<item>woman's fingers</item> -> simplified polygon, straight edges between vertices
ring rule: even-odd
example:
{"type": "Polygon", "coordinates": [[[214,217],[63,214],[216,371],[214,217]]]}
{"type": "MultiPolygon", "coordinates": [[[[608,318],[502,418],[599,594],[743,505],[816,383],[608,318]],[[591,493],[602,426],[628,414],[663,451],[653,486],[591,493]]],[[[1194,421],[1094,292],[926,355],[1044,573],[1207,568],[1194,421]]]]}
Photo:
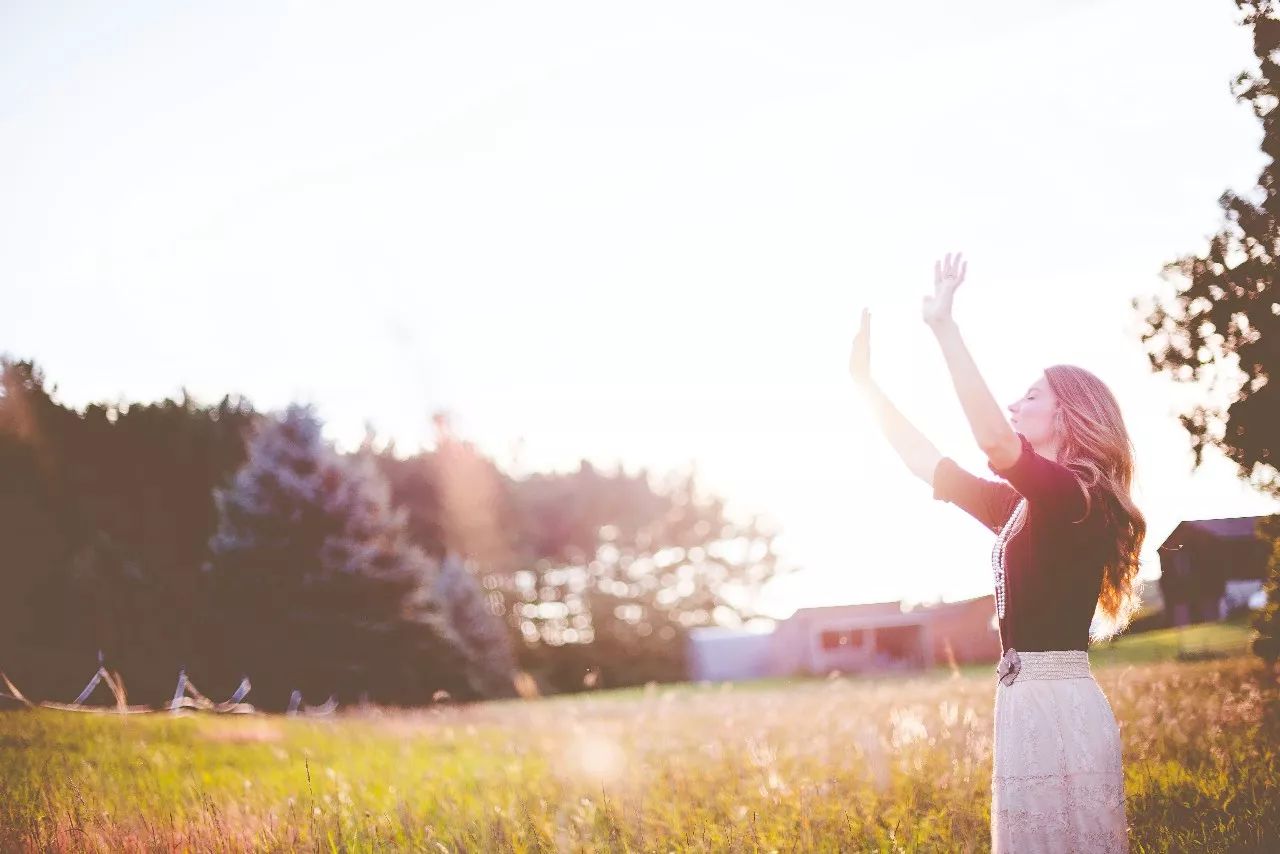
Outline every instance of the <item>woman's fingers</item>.
{"type": "Polygon", "coordinates": [[[945,255],[943,259],[935,262],[935,285],[940,291],[944,286],[955,287],[962,282],[967,272],[967,261],[963,261],[963,252],[949,253],[945,255]]]}

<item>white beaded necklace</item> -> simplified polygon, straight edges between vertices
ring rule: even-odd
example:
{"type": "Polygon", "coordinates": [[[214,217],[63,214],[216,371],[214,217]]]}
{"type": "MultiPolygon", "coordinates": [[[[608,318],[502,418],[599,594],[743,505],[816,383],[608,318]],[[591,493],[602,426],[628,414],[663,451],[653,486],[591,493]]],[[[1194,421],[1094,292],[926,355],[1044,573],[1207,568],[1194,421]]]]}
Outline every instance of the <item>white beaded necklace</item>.
{"type": "Polygon", "coordinates": [[[995,584],[997,614],[999,619],[1004,619],[1006,607],[1006,577],[1005,554],[1007,546],[1020,519],[1026,512],[1027,500],[1022,498],[999,533],[992,552],[992,565],[995,584]]]}

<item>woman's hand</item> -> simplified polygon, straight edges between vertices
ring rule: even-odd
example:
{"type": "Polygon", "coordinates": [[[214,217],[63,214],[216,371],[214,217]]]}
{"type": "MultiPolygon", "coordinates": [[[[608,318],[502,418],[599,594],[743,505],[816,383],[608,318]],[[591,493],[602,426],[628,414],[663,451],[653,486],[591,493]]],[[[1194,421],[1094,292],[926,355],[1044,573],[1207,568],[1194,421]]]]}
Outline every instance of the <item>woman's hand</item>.
{"type": "Polygon", "coordinates": [[[849,365],[850,374],[861,389],[871,385],[870,366],[870,314],[868,309],[864,308],[862,314],[860,327],[854,338],[849,365]]]}
{"type": "Polygon", "coordinates": [[[943,261],[935,261],[935,275],[934,294],[923,297],[923,320],[930,326],[935,328],[952,322],[952,309],[954,293],[963,282],[967,269],[967,262],[961,262],[962,256],[959,252],[954,257],[949,252],[943,261]]]}

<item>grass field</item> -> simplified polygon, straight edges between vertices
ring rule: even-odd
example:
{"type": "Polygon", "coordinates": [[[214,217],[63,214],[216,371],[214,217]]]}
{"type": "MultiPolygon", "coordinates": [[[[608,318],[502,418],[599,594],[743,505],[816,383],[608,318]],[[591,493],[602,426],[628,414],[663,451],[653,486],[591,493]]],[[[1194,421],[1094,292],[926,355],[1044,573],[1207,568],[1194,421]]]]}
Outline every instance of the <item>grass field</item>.
{"type": "MultiPolygon", "coordinates": [[[[430,710],[342,715],[328,719],[84,715],[43,710],[0,713],[0,851],[308,850],[333,851],[979,851],[987,849],[993,677],[986,666],[980,672],[708,686],[687,685],[430,710]]],[[[1275,674],[1249,655],[1191,662],[1168,659],[1200,642],[1230,649],[1232,626],[1206,626],[1171,634],[1147,633],[1095,651],[1095,672],[1121,723],[1133,851],[1280,851],[1280,691],[1275,674]]]]}

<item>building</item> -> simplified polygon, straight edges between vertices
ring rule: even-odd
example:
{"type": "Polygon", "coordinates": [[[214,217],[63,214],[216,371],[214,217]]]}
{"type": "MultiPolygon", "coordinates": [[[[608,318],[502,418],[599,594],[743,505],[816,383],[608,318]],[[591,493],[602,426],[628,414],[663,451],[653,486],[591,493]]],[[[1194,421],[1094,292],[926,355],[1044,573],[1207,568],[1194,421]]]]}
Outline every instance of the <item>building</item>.
{"type": "Polygon", "coordinates": [[[942,663],[996,662],[1000,656],[999,634],[995,624],[993,595],[968,600],[905,609],[900,601],[839,606],[803,608],[765,634],[716,628],[696,629],[690,632],[689,677],[695,680],[728,680],[806,674],[885,672],[922,669],[942,663]]]}
{"type": "Polygon", "coordinates": [[[1257,603],[1266,577],[1271,549],[1270,543],[1256,535],[1257,522],[1264,517],[1235,518],[1185,521],[1179,524],[1159,548],[1162,575],[1159,582],[1169,624],[1175,626],[1222,619],[1234,608],[1257,603]]]}
{"type": "Polygon", "coordinates": [[[721,627],[703,627],[690,630],[688,665],[690,678],[697,680],[726,681],[755,678],[773,674],[772,659],[773,634],[753,632],[721,627]]]}

